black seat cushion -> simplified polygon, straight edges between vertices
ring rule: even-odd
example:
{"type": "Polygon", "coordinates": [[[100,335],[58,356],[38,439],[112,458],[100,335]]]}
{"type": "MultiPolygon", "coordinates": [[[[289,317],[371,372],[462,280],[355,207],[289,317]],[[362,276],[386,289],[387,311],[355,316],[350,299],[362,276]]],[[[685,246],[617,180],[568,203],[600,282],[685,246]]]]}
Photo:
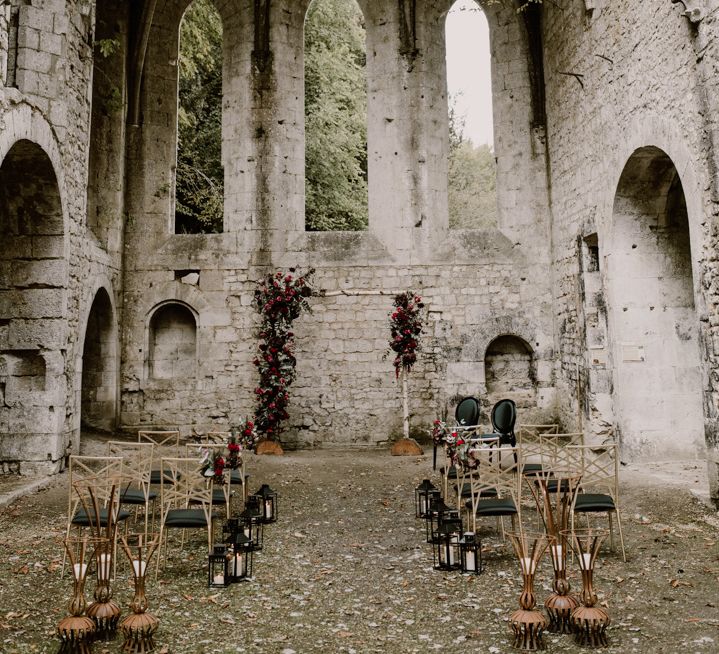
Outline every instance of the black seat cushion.
{"type": "Polygon", "coordinates": [[[610,495],[597,493],[582,493],[577,496],[574,508],[575,512],[603,512],[616,510],[615,504],[610,495]]]}
{"type": "Polygon", "coordinates": [[[514,501],[510,497],[506,498],[480,499],[476,511],[476,516],[494,516],[511,515],[517,513],[516,507],[514,501]]]}
{"type": "Polygon", "coordinates": [[[457,468],[453,466],[448,468],[442,467],[440,469],[440,475],[446,475],[447,479],[457,479],[457,468]]]}
{"type": "Polygon", "coordinates": [[[541,463],[525,463],[522,468],[522,472],[525,473],[540,472],[544,469],[541,463]]]}
{"type": "MultiPolygon", "coordinates": [[[[90,526],[91,523],[84,508],[80,508],[75,514],[72,520],[72,524],[78,526],[90,526]]],[[[103,527],[107,526],[108,512],[107,508],[99,508],[99,518],[100,526],[103,527]]],[[[123,521],[130,517],[130,513],[121,509],[117,515],[117,522],[123,521]]],[[[93,516],[94,518],[94,511],[92,511],[93,516]]]]}
{"type": "MultiPolygon", "coordinates": [[[[145,497],[143,489],[133,488],[127,488],[122,494],[120,499],[123,504],[145,504],[145,497]]],[[[147,499],[149,501],[153,501],[157,498],[158,494],[153,491],[149,491],[147,499]]]]}
{"type": "Polygon", "coordinates": [[[164,523],[166,527],[181,528],[198,528],[207,526],[207,520],[204,511],[195,509],[169,509],[164,523]]]}
{"type": "Polygon", "coordinates": [[[547,482],[547,491],[552,493],[561,492],[567,492],[569,489],[569,480],[565,479],[562,479],[561,482],[556,479],[549,479],[547,482]]]}
{"type": "MultiPolygon", "coordinates": [[[[161,482],[161,470],[152,470],[150,477],[150,483],[159,485],[161,482]]],[[[173,479],[171,475],[166,472],[165,475],[165,483],[173,483],[173,479]]],[[[178,473],[178,479],[181,477],[178,473]]]]}

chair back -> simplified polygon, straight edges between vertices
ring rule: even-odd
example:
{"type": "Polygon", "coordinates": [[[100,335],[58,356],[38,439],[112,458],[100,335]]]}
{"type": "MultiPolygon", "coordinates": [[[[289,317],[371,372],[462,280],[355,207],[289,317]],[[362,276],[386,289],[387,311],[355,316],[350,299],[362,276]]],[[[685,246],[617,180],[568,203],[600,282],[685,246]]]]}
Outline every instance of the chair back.
{"type": "Polygon", "coordinates": [[[151,470],[155,456],[155,444],[151,442],[108,441],[108,456],[121,457],[123,476],[145,492],[146,497],[149,492],[151,470]]]}
{"type": "Polygon", "coordinates": [[[564,449],[567,463],[582,472],[581,487],[583,491],[599,491],[609,494],[617,503],[619,469],[618,448],[616,443],[612,442],[600,445],[567,445],[564,449]]]}
{"type": "Polygon", "coordinates": [[[80,504],[79,489],[86,480],[88,482],[87,487],[92,487],[95,495],[101,506],[105,506],[110,499],[113,486],[119,490],[126,478],[123,475],[123,458],[119,456],[89,456],[71,455],[69,461],[69,493],[68,516],[70,520],[80,504]]]}
{"type": "Polygon", "coordinates": [[[208,515],[211,510],[213,483],[212,477],[205,477],[202,473],[202,467],[200,462],[197,458],[187,457],[162,457],[161,462],[161,498],[163,519],[170,508],[188,508],[192,505],[201,505],[208,515]]]}
{"type": "Polygon", "coordinates": [[[231,436],[231,432],[227,431],[209,431],[204,435],[204,439],[206,443],[221,444],[227,444],[229,441],[231,436]]]}
{"type": "Polygon", "coordinates": [[[455,411],[455,419],[458,425],[467,426],[474,426],[478,425],[480,417],[480,402],[474,397],[469,396],[462,399],[457,405],[455,411]]]}
{"type": "Polygon", "coordinates": [[[504,435],[514,435],[514,430],[517,414],[516,405],[512,399],[502,399],[493,406],[491,413],[491,420],[494,431],[504,435]]]}
{"type": "Polygon", "coordinates": [[[518,448],[514,447],[485,447],[472,451],[472,457],[476,466],[471,482],[473,500],[487,491],[496,491],[497,497],[511,497],[517,505],[521,486],[520,463],[518,448]]]}
{"type": "Polygon", "coordinates": [[[148,442],[153,443],[158,447],[167,447],[178,448],[180,441],[180,434],[179,430],[140,430],[138,433],[138,442],[148,442]]]}
{"type": "Polygon", "coordinates": [[[553,468],[557,467],[570,470],[581,470],[581,455],[576,452],[572,452],[566,449],[571,446],[584,446],[584,436],[583,432],[569,432],[567,433],[547,433],[539,435],[539,447],[542,463],[548,467],[553,468]]]}

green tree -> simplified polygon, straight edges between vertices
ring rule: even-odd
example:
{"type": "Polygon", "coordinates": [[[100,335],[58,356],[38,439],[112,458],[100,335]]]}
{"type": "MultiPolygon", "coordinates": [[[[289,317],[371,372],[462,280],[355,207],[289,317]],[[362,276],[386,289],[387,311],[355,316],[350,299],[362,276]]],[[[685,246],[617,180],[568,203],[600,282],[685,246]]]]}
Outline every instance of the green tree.
{"type": "Polygon", "coordinates": [[[187,10],[181,24],[179,63],[178,153],[177,159],[175,229],[176,233],[196,233],[221,232],[223,227],[223,210],[224,180],[221,158],[222,80],[222,26],[220,17],[211,0],[195,0],[187,10]]]}
{"type": "Polygon", "coordinates": [[[366,118],[367,112],[365,30],[361,11],[355,0],[314,0],[308,11],[305,23],[305,203],[306,228],[310,230],[358,230],[366,228],[368,222],[367,197],[367,153],[366,118]]]}
{"type": "Polygon", "coordinates": [[[464,117],[458,114],[456,107],[456,98],[449,97],[449,135],[448,184],[449,228],[484,229],[497,227],[496,182],[496,164],[493,152],[487,144],[475,146],[472,141],[464,138],[464,117]]]}

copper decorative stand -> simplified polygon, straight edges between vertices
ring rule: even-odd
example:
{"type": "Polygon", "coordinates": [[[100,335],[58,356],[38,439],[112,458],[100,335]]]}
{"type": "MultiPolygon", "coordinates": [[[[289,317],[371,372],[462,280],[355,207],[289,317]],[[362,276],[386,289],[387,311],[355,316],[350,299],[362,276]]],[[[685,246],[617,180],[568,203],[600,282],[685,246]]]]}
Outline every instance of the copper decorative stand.
{"type": "Polygon", "coordinates": [[[531,651],[544,649],[543,632],[547,625],[547,620],[541,611],[535,608],[536,602],[533,587],[534,578],[538,564],[549,542],[548,537],[542,533],[526,533],[521,531],[506,534],[510,537],[516,555],[519,560],[523,581],[523,589],[519,599],[521,608],[511,614],[509,620],[510,626],[514,634],[513,647],[531,651]]]}
{"type": "Polygon", "coordinates": [[[58,654],[91,654],[91,643],[94,635],[95,625],[91,619],[84,615],[86,606],[84,594],[84,586],[88,568],[88,563],[92,555],[92,549],[95,544],[94,539],[86,538],[70,537],[64,540],[64,544],[73,574],[73,596],[68,606],[69,615],[62,619],[57,627],[57,633],[61,643],[58,654]]]}
{"type": "MultiPolygon", "coordinates": [[[[575,530],[571,541],[578,559],[582,576],[583,588],[581,596],[582,604],[572,612],[571,619],[576,643],[583,646],[594,647],[605,647],[609,644],[606,631],[611,622],[609,615],[602,607],[596,606],[597,596],[593,587],[593,573],[596,560],[602,541],[607,537],[607,530],[586,529],[584,530],[575,530]]],[[[571,533],[567,530],[566,537],[572,537],[571,533]]]]}
{"type": "Polygon", "coordinates": [[[566,572],[566,565],[568,545],[564,532],[569,528],[571,508],[582,476],[569,472],[541,470],[524,474],[525,480],[529,486],[545,525],[546,532],[550,539],[549,550],[554,571],[553,592],[544,602],[549,618],[548,632],[572,634],[571,614],[579,605],[579,600],[570,593],[570,586],[566,572]]]}
{"type": "Polygon", "coordinates": [[[154,650],[154,636],[160,621],[153,615],[147,612],[148,604],[145,592],[145,580],[150,560],[159,545],[159,541],[156,534],[149,538],[143,534],[133,534],[121,537],[121,545],[131,563],[133,571],[135,592],[129,608],[134,612],[125,618],[119,625],[124,637],[122,651],[131,654],[145,654],[154,650]]]}

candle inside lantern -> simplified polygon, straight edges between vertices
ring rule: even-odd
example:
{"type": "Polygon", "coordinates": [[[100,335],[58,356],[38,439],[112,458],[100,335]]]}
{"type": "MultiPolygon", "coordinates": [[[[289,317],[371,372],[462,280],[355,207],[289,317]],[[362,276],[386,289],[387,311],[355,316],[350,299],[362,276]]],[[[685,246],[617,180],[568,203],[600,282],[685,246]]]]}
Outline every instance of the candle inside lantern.
{"type": "Polygon", "coordinates": [[[591,561],[592,557],[591,553],[583,553],[582,556],[582,569],[588,570],[591,566],[591,561]]]}
{"type": "Polygon", "coordinates": [[[147,561],[141,561],[137,559],[132,561],[133,570],[136,576],[139,577],[144,576],[147,565],[147,561]]]}
{"type": "Polygon", "coordinates": [[[564,569],[563,550],[562,545],[551,545],[552,555],[557,569],[564,569]]]}
{"type": "Polygon", "coordinates": [[[73,565],[74,574],[75,578],[79,580],[85,577],[86,572],[89,564],[81,563],[83,564],[77,563],[73,565]]]}
{"type": "Polygon", "coordinates": [[[526,574],[533,574],[535,571],[536,564],[531,557],[523,557],[521,560],[522,571],[526,574]]]}
{"type": "Polygon", "coordinates": [[[216,585],[223,585],[224,583],[224,575],[222,574],[216,574],[213,579],[213,583],[216,585]]]}
{"type": "Polygon", "coordinates": [[[449,549],[448,553],[449,559],[449,564],[454,566],[455,560],[455,553],[459,543],[459,536],[456,534],[451,536],[449,549]]]}
{"type": "Polygon", "coordinates": [[[272,501],[270,500],[265,500],[264,504],[265,512],[265,518],[269,520],[272,516],[272,508],[273,510],[272,501]]]}
{"type": "Polygon", "coordinates": [[[244,576],[245,572],[243,568],[244,561],[243,560],[243,554],[237,552],[234,557],[234,573],[233,571],[234,576],[239,577],[244,576]]]}
{"type": "Polygon", "coordinates": [[[101,554],[99,555],[97,575],[98,573],[98,579],[105,580],[110,579],[111,554],[101,554]]]}
{"type": "Polygon", "coordinates": [[[420,514],[424,515],[427,511],[427,501],[425,496],[420,494],[419,499],[419,506],[420,514]]]}

